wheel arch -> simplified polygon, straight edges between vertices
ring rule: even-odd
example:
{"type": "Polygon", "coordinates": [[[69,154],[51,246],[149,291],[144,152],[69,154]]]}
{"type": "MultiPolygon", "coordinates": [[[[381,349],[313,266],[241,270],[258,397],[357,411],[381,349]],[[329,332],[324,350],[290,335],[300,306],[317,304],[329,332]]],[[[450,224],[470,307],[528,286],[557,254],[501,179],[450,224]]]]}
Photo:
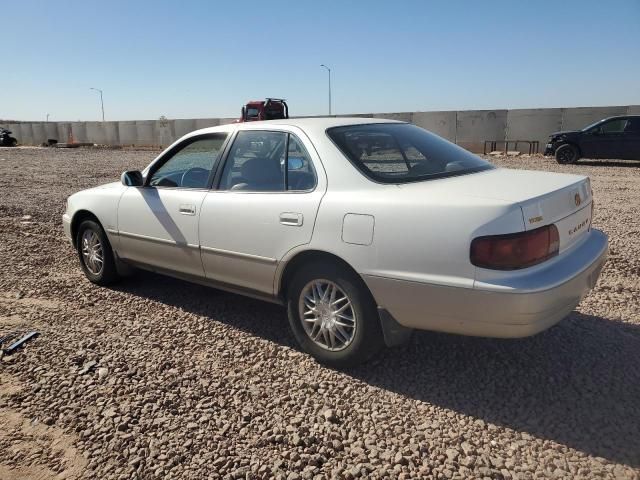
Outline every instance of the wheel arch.
{"type": "Polygon", "coordinates": [[[582,157],[582,150],[580,145],[577,141],[573,140],[565,140],[562,144],[557,147],[556,150],[565,145],[569,145],[573,147],[577,150],[579,157],[582,157]]]}
{"type": "Polygon", "coordinates": [[[278,282],[275,286],[275,291],[278,299],[286,304],[286,293],[289,284],[298,268],[306,263],[316,261],[322,261],[333,262],[352,272],[360,282],[366,293],[367,292],[374,304],[377,308],[379,324],[382,331],[384,342],[389,347],[394,347],[405,345],[409,340],[413,330],[409,328],[401,326],[385,309],[379,306],[369,287],[360,274],[349,263],[339,256],[335,254],[320,250],[312,249],[301,251],[292,256],[286,263],[276,281],[278,282]]]}
{"type": "Polygon", "coordinates": [[[92,220],[99,224],[102,228],[102,224],[96,215],[89,211],[90,210],[80,209],[74,213],[71,222],[71,230],[72,242],[75,249],[77,240],[78,229],[81,223],[86,220],[92,220]]]}
{"type": "Polygon", "coordinates": [[[276,284],[274,290],[279,299],[285,301],[286,293],[287,289],[294,274],[303,264],[315,261],[322,261],[333,262],[354,273],[360,280],[369,293],[373,296],[361,275],[345,260],[338,255],[321,250],[313,249],[309,249],[298,252],[288,259],[276,279],[276,284]]]}

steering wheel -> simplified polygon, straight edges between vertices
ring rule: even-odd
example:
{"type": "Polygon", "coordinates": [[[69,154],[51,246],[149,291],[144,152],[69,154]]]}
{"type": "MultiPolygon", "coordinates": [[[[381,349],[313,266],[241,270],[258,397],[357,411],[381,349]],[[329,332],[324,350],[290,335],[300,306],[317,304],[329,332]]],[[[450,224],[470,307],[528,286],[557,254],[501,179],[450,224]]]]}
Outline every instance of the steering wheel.
{"type": "Polygon", "coordinates": [[[184,172],[181,178],[180,186],[189,188],[201,188],[205,187],[210,172],[206,169],[199,167],[194,167],[189,169],[184,172]]]}

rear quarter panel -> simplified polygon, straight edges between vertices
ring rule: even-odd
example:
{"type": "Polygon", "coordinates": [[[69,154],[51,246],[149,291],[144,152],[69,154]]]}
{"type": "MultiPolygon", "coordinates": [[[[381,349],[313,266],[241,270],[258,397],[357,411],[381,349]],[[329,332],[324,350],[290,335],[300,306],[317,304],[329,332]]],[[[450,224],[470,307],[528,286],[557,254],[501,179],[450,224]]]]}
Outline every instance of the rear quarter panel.
{"type": "Polygon", "coordinates": [[[395,185],[382,185],[372,184],[371,188],[353,191],[329,191],[324,197],[320,207],[310,248],[327,251],[345,260],[361,275],[376,276],[443,285],[461,286],[471,288],[474,281],[475,267],[469,262],[470,241],[477,236],[523,230],[522,212],[519,206],[499,200],[461,197],[452,192],[444,196],[441,188],[425,189],[425,193],[418,196],[395,185]],[[371,215],[374,219],[373,238],[369,245],[347,243],[342,234],[344,217],[348,214],[371,215]]]}

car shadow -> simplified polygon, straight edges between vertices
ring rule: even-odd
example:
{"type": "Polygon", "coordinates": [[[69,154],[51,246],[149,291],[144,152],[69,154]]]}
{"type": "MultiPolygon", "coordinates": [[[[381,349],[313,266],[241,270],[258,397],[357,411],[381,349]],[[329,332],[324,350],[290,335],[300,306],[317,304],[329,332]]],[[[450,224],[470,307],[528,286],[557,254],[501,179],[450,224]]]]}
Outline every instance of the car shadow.
{"type": "MultiPolygon", "coordinates": [[[[505,340],[476,338],[429,332],[416,332],[409,344],[401,348],[387,350],[370,362],[341,373],[376,387],[416,400],[452,410],[468,416],[561,444],[593,456],[636,467],[640,466],[640,326],[575,312],[552,329],[530,338],[505,340]]],[[[297,348],[288,328],[285,310],[279,306],[140,271],[137,276],[116,286],[116,290],[176,307],[286,346],[297,348]]]]}
{"type": "Polygon", "coordinates": [[[640,160],[594,160],[580,159],[576,165],[599,167],[631,167],[640,168],[640,160]]]}

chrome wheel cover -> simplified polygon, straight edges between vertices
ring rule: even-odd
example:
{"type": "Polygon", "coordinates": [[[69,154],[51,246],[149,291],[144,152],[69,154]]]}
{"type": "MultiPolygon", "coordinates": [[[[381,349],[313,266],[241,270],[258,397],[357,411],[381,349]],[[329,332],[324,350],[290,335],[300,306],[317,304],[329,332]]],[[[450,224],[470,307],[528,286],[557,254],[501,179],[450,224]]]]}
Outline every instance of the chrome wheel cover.
{"type": "Polygon", "coordinates": [[[315,344],[328,351],[341,351],[348,347],[355,337],[357,326],[357,319],[355,311],[347,294],[335,283],[324,279],[317,279],[310,282],[302,289],[299,300],[299,316],[306,333],[315,344]]]}
{"type": "Polygon", "coordinates": [[[85,266],[90,273],[94,275],[98,275],[102,272],[104,263],[103,252],[103,246],[96,231],[88,229],[83,232],[81,239],[82,258],[85,266]]]}

